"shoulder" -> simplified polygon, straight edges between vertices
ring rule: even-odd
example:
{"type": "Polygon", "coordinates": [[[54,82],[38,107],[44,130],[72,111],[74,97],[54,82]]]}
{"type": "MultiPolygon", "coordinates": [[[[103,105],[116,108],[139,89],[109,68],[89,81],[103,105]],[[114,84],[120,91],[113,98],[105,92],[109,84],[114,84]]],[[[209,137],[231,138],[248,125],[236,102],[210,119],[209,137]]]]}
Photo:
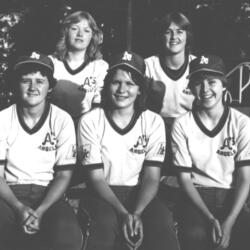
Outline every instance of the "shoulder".
{"type": "Polygon", "coordinates": [[[96,65],[95,66],[100,68],[103,69],[107,70],[109,66],[107,62],[105,60],[101,59],[97,59],[95,60],[90,62],[90,66],[92,63],[92,65],[96,65]]]}
{"type": "Polygon", "coordinates": [[[230,116],[229,116],[231,120],[231,122],[235,123],[237,127],[248,126],[250,126],[250,117],[240,111],[239,111],[236,109],[231,107],[229,108],[230,114],[230,116]]]}
{"type": "Polygon", "coordinates": [[[192,111],[189,111],[184,114],[178,117],[174,120],[173,127],[174,128],[178,127],[185,128],[185,129],[189,127],[190,126],[191,126],[193,119],[193,115],[192,111]]]}
{"type": "Polygon", "coordinates": [[[100,120],[104,118],[105,114],[104,115],[104,110],[102,108],[98,107],[94,108],[87,112],[82,115],[79,122],[81,124],[85,124],[89,123],[96,124],[96,125],[100,123],[100,120]]]}
{"type": "Polygon", "coordinates": [[[13,111],[14,113],[16,109],[16,104],[14,104],[0,111],[0,124],[4,123],[9,122],[9,121],[13,115],[13,111]]]}
{"type": "Polygon", "coordinates": [[[152,55],[154,56],[151,56],[145,59],[145,63],[148,65],[155,63],[158,63],[159,61],[159,57],[156,55],[152,55]]]}
{"type": "Polygon", "coordinates": [[[150,126],[162,124],[164,124],[163,118],[158,114],[150,110],[146,110],[142,112],[141,117],[143,117],[143,118],[145,122],[145,123],[150,124],[150,126]]]}
{"type": "Polygon", "coordinates": [[[65,111],[59,107],[53,104],[50,104],[51,110],[51,118],[56,121],[59,122],[64,122],[68,121],[69,122],[73,122],[73,121],[70,115],[65,111]]]}

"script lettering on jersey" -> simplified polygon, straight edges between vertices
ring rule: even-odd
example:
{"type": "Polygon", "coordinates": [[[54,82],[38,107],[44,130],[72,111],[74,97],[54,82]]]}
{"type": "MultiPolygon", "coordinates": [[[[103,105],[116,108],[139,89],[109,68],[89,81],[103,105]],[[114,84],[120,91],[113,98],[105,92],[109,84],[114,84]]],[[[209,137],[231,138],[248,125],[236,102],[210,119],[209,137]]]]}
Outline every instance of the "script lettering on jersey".
{"type": "Polygon", "coordinates": [[[149,139],[145,136],[147,135],[141,135],[143,136],[139,136],[136,142],[130,150],[130,152],[138,154],[144,154],[146,152],[145,148],[147,147],[149,139]]]}
{"type": "Polygon", "coordinates": [[[43,141],[39,147],[42,151],[52,151],[56,150],[56,138],[53,132],[47,132],[43,141]]]}
{"type": "Polygon", "coordinates": [[[86,77],[83,84],[78,88],[81,90],[87,92],[95,92],[97,90],[97,86],[96,77],[89,76],[91,77],[86,77]]]}
{"type": "Polygon", "coordinates": [[[223,144],[217,151],[217,153],[223,156],[232,156],[236,154],[235,143],[236,145],[235,141],[235,138],[233,137],[227,137],[226,139],[225,137],[223,144]]]}

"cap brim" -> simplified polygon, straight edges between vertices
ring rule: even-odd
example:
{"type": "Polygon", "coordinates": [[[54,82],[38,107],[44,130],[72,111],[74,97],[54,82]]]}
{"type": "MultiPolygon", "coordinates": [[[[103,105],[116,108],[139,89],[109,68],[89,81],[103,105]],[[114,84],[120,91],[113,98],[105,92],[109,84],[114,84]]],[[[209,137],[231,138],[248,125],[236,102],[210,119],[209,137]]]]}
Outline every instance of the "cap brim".
{"type": "Polygon", "coordinates": [[[26,64],[33,64],[40,65],[48,69],[53,73],[54,69],[53,71],[53,68],[44,63],[36,61],[31,60],[27,60],[23,62],[19,62],[14,65],[14,70],[16,70],[22,66],[26,64]]]}
{"type": "Polygon", "coordinates": [[[120,67],[121,66],[125,66],[129,68],[134,70],[134,71],[142,76],[144,75],[137,69],[137,68],[132,66],[132,65],[129,64],[124,62],[125,63],[114,64],[116,65],[111,66],[108,70],[108,72],[120,67]]]}
{"type": "Polygon", "coordinates": [[[224,74],[225,76],[225,73],[221,71],[211,70],[212,69],[201,68],[203,69],[199,69],[191,73],[187,76],[187,79],[191,79],[189,78],[196,74],[202,72],[207,73],[205,72],[211,73],[215,73],[223,76],[224,74]]]}

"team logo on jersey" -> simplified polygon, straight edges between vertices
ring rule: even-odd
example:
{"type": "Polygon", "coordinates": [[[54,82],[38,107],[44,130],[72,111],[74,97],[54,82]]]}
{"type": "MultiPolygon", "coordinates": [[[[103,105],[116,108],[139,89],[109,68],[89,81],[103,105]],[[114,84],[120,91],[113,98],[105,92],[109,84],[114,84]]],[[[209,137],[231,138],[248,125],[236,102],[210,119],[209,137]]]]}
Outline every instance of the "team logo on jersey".
{"type": "Polygon", "coordinates": [[[148,144],[149,139],[145,136],[147,135],[141,135],[143,136],[139,136],[136,142],[133,146],[134,147],[130,148],[130,152],[138,154],[144,154],[146,152],[146,148],[148,144]]]}
{"type": "Polygon", "coordinates": [[[232,156],[236,154],[236,148],[235,143],[236,145],[235,138],[233,137],[227,137],[226,139],[225,137],[223,144],[217,151],[217,153],[223,156],[232,156]]]}
{"type": "Polygon", "coordinates": [[[90,157],[91,145],[90,144],[86,144],[82,146],[81,154],[82,156],[82,160],[85,161],[90,157]]]}
{"type": "Polygon", "coordinates": [[[68,152],[66,156],[66,159],[76,159],[77,154],[76,145],[74,144],[73,146],[72,144],[69,148],[68,152]]]}
{"type": "Polygon", "coordinates": [[[97,90],[96,77],[95,77],[89,76],[91,77],[86,77],[83,84],[78,88],[81,90],[87,92],[95,92],[97,90]]]}
{"type": "Polygon", "coordinates": [[[49,132],[47,133],[46,133],[45,137],[42,143],[39,147],[40,150],[45,151],[52,151],[56,150],[56,138],[53,132],[49,132]]]}
{"type": "Polygon", "coordinates": [[[158,149],[156,151],[156,155],[160,156],[164,156],[165,154],[166,147],[164,142],[162,142],[158,144],[158,149]]]}

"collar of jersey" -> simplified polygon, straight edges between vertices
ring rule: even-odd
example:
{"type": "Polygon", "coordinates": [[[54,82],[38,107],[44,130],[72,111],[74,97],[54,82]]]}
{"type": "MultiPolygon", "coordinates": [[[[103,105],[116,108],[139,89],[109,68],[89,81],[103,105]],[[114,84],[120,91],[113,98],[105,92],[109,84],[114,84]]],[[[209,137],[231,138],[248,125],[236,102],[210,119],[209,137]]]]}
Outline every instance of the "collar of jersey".
{"type": "Polygon", "coordinates": [[[186,55],[185,60],[183,64],[180,68],[176,70],[171,70],[173,69],[168,68],[164,62],[164,58],[160,57],[159,56],[161,66],[166,75],[170,78],[175,81],[179,79],[183,76],[186,71],[189,61],[189,56],[187,56],[186,55]]]}
{"type": "Polygon", "coordinates": [[[225,106],[224,111],[218,123],[215,127],[214,129],[210,130],[207,129],[202,122],[199,117],[197,112],[196,111],[195,107],[192,111],[194,119],[198,126],[201,130],[204,133],[208,136],[211,137],[215,137],[221,130],[224,126],[228,116],[229,112],[229,107],[227,106],[225,106]]]}
{"type": "Polygon", "coordinates": [[[74,69],[71,69],[67,61],[65,59],[63,62],[66,69],[71,75],[74,75],[80,72],[86,67],[89,62],[88,60],[84,61],[79,67],[73,70],[74,69]]]}
{"type": "Polygon", "coordinates": [[[31,129],[27,126],[23,118],[19,109],[17,107],[17,113],[19,122],[22,127],[27,133],[32,134],[36,133],[43,125],[49,113],[50,107],[50,105],[47,101],[45,108],[45,109],[40,119],[35,126],[31,129]]]}
{"type": "Polygon", "coordinates": [[[105,115],[112,128],[118,133],[122,135],[124,135],[130,131],[134,126],[137,120],[141,113],[142,112],[138,110],[134,112],[134,113],[129,123],[126,127],[122,129],[116,125],[116,124],[112,119],[109,111],[105,110],[104,109],[105,115]]]}

